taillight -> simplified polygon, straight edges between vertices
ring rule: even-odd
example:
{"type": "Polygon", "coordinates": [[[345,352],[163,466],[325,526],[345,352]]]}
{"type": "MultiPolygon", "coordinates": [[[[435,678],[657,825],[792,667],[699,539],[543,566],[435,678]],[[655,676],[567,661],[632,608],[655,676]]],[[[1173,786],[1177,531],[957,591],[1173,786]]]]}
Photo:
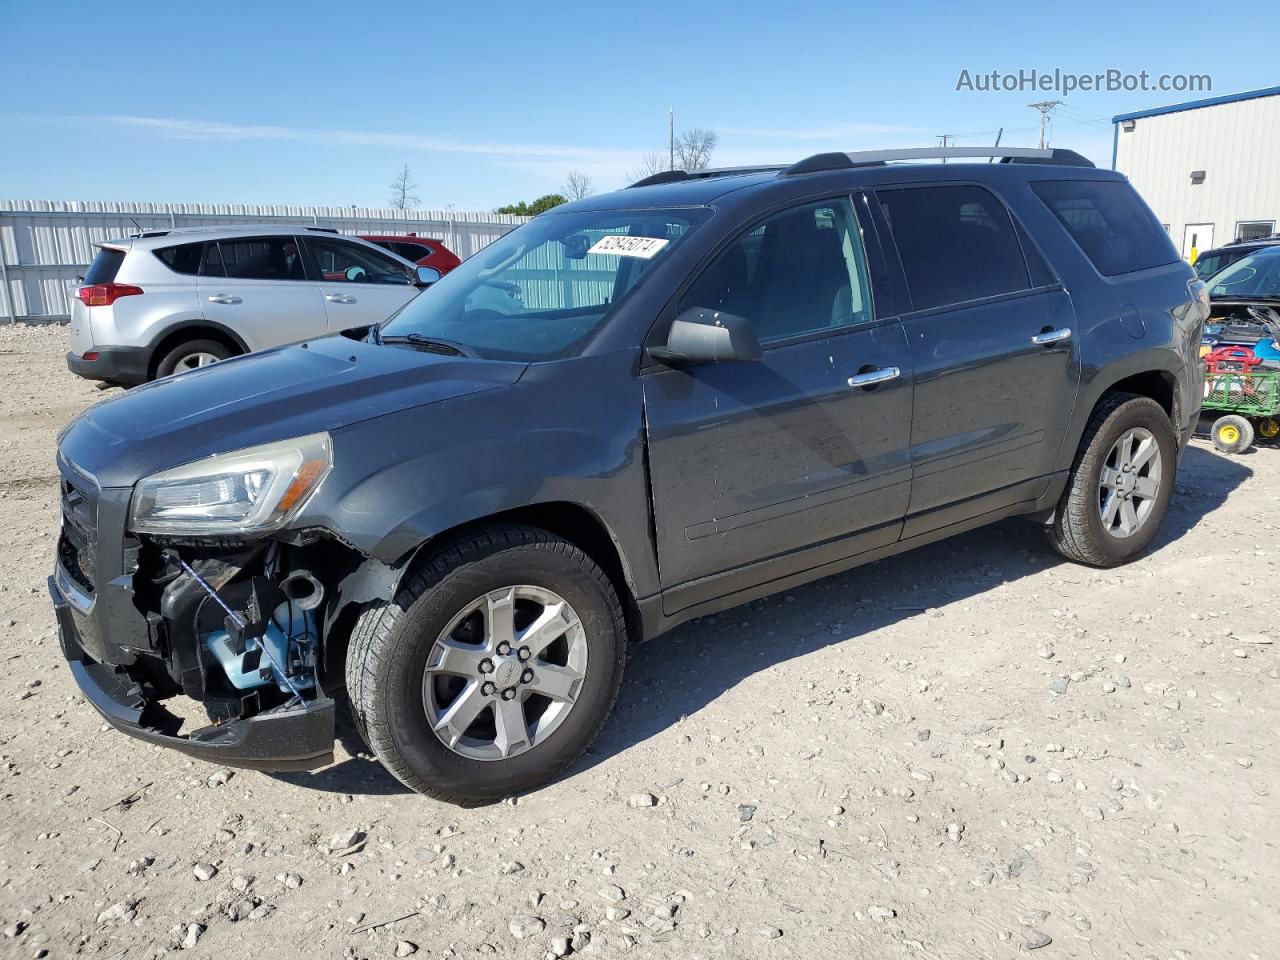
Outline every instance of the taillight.
{"type": "Polygon", "coordinates": [[[114,283],[81,286],[76,293],[76,297],[87,306],[104,306],[112,304],[121,297],[144,294],[143,289],[134,285],[114,283]]]}

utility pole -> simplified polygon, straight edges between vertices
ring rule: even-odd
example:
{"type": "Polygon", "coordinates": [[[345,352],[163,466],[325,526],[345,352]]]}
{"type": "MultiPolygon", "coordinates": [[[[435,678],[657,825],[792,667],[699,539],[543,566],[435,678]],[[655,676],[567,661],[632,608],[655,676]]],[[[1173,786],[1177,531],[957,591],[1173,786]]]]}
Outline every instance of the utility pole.
{"type": "Polygon", "coordinates": [[[1039,145],[1040,149],[1045,149],[1047,145],[1046,136],[1046,129],[1048,120],[1051,113],[1055,108],[1063,103],[1063,101],[1055,100],[1048,100],[1029,104],[1028,106],[1040,112],[1040,136],[1039,145]]]}
{"type": "Polygon", "coordinates": [[[674,112],[673,107],[669,109],[669,169],[674,171],[674,112]]]}
{"type": "MultiPolygon", "coordinates": [[[[955,135],[944,134],[942,135],[938,135],[939,146],[945,150],[950,145],[950,141],[955,140],[955,135]]],[[[945,156],[941,159],[944,164],[948,161],[945,156]]]]}

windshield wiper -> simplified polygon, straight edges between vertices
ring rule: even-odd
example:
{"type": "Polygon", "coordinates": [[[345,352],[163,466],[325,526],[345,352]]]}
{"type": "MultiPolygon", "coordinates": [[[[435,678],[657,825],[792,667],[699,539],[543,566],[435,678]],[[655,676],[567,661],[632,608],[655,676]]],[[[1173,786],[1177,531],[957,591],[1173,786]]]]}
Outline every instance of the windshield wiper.
{"type": "Polygon", "coordinates": [[[440,338],[429,337],[415,332],[403,335],[378,336],[376,342],[383,345],[408,345],[429,352],[447,355],[469,357],[473,358],[477,356],[468,348],[453,341],[440,338]]]}

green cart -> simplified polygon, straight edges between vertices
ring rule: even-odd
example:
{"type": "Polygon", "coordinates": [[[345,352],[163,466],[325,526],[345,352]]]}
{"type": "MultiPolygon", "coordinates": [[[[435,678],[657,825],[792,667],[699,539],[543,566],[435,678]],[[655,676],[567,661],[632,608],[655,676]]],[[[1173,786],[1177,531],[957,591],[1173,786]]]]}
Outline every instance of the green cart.
{"type": "Polygon", "coordinates": [[[1280,440],[1280,370],[1255,372],[1229,371],[1210,371],[1206,373],[1205,392],[1202,410],[1219,414],[1211,429],[1211,437],[1216,449],[1229,454],[1242,453],[1255,443],[1273,444],[1280,440]]]}

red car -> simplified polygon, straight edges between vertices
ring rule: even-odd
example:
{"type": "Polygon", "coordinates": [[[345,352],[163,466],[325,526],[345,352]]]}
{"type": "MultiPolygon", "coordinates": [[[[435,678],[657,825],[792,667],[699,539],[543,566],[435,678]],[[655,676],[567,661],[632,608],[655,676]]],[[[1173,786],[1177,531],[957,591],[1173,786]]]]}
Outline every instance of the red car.
{"type": "Polygon", "coordinates": [[[374,243],[418,265],[432,267],[438,270],[442,276],[460,264],[461,260],[438,239],[418,237],[414,232],[407,235],[361,235],[361,239],[374,243]]]}

